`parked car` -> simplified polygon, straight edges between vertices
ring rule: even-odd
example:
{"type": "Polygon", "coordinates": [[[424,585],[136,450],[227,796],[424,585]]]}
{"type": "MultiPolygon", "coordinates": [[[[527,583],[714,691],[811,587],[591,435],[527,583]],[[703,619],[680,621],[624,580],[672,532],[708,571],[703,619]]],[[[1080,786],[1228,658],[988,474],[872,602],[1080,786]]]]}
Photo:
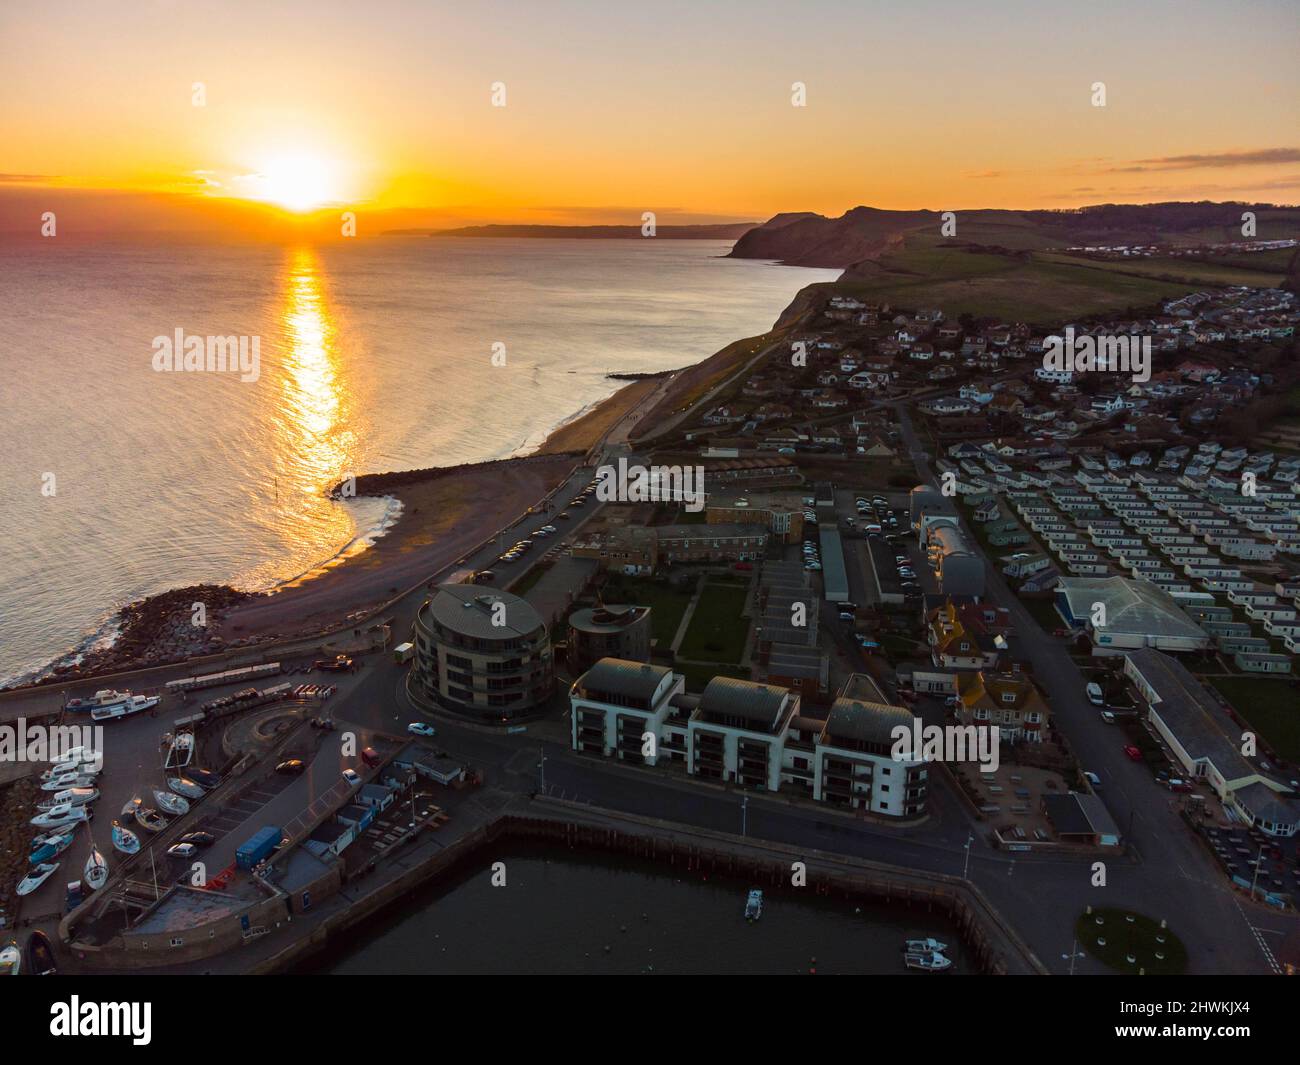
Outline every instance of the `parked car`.
{"type": "Polygon", "coordinates": [[[274,772],[287,775],[295,775],[300,774],[305,770],[306,766],[304,761],[300,759],[288,759],[276,765],[274,772]]]}
{"type": "Polygon", "coordinates": [[[169,856],[185,859],[193,858],[198,852],[198,848],[191,843],[179,842],[166,849],[169,856]]]}
{"type": "Polygon", "coordinates": [[[209,846],[215,842],[216,836],[208,831],[197,830],[185,834],[180,837],[178,842],[183,843],[188,843],[200,848],[209,846]]]}
{"type": "Polygon", "coordinates": [[[1137,762],[1142,761],[1142,753],[1140,749],[1133,745],[1126,745],[1123,749],[1126,756],[1131,760],[1137,762]]]}
{"type": "Polygon", "coordinates": [[[1109,711],[1103,710],[1100,715],[1103,721],[1109,724],[1114,724],[1116,721],[1115,715],[1109,711]]]}
{"type": "Polygon", "coordinates": [[[361,776],[354,770],[349,768],[342,771],[342,775],[345,781],[350,785],[355,787],[361,784],[361,776]]]}
{"type": "Polygon", "coordinates": [[[1100,790],[1102,786],[1101,778],[1096,774],[1090,771],[1084,771],[1083,775],[1089,782],[1095,790],[1100,790]]]}
{"type": "Polygon", "coordinates": [[[364,763],[373,768],[379,765],[382,759],[378,751],[372,747],[368,746],[362,750],[361,757],[364,763]]]}
{"type": "Polygon", "coordinates": [[[1101,686],[1095,682],[1089,682],[1086,687],[1086,694],[1089,702],[1096,706],[1104,706],[1105,701],[1101,686]]]}
{"type": "Polygon", "coordinates": [[[422,736],[431,737],[437,735],[434,727],[424,722],[413,722],[408,725],[407,729],[408,733],[422,736]]]}
{"type": "Polygon", "coordinates": [[[1189,793],[1194,791],[1194,787],[1192,783],[1184,779],[1176,778],[1170,780],[1168,786],[1172,792],[1189,793]]]}

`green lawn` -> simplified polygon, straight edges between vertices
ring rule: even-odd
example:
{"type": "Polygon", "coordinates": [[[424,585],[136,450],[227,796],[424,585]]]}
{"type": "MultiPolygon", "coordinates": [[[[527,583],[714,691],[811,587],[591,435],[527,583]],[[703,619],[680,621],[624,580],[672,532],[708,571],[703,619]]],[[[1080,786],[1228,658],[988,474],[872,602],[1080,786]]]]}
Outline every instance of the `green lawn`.
{"type": "Polygon", "coordinates": [[[741,616],[747,597],[747,586],[718,584],[710,581],[705,586],[678,652],[679,658],[724,663],[738,663],[742,654],[748,630],[748,621],[741,616]]]}
{"type": "Polygon", "coordinates": [[[681,663],[674,666],[675,671],[684,677],[687,691],[700,694],[712,678],[720,675],[750,680],[749,672],[734,666],[691,663],[681,663]]]}
{"type": "Polygon", "coordinates": [[[676,590],[666,582],[616,575],[611,575],[604,592],[604,601],[608,603],[624,603],[651,607],[651,635],[659,649],[666,649],[674,638],[690,598],[687,592],[676,590]]]}
{"type": "Polygon", "coordinates": [[[1247,721],[1263,740],[1279,757],[1292,762],[1300,760],[1300,694],[1286,679],[1266,679],[1242,676],[1238,677],[1214,677],[1206,678],[1229,702],[1242,720],[1247,721]]]}
{"type": "Polygon", "coordinates": [[[1091,955],[1118,972],[1136,975],[1141,969],[1148,975],[1178,975],[1185,971],[1187,959],[1186,950],[1180,939],[1167,929],[1161,929],[1157,920],[1119,909],[1094,909],[1092,914],[1082,914],[1076,922],[1075,931],[1080,946],[1091,955]]]}

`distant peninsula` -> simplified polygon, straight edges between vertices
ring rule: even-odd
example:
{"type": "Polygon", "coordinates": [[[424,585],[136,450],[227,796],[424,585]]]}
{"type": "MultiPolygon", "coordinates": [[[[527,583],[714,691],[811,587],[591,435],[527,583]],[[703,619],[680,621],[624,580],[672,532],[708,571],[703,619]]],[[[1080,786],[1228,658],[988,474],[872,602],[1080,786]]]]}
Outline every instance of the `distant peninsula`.
{"type": "MultiPolygon", "coordinates": [[[[580,226],[491,224],[447,229],[412,228],[385,230],[385,236],[556,239],[643,239],[641,225],[602,225],[580,226]]],[[[654,239],[737,240],[760,223],[754,222],[689,225],[656,225],[654,239]]]]}

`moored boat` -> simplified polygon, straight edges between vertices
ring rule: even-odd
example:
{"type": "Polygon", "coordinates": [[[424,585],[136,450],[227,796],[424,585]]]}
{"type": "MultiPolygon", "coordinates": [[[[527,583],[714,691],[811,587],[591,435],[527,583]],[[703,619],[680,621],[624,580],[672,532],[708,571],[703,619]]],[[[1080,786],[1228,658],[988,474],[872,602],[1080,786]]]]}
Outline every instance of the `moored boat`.
{"type": "Polygon", "coordinates": [[[64,804],[75,806],[83,806],[98,800],[100,793],[98,789],[81,787],[68,789],[55,793],[52,797],[37,804],[37,809],[47,811],[64,804]]]}
{"type": "Polygon", "coordinates": [[[751,921],[759,919],[762,915],[763,899],[763,894],[761,890],[753,889],[748,895],[744,913],[746,920],[751,921]]]}
{"type": "Polygon", "coordinates": [[[175,793],[189,799],[197,799],[203,797],[204,789],[194,781],[184,777],[170,777],[167,781],[168,788],[175,793]]]}
{"type": "Polygon", "coordinates": [[[944,971],[951,967],[952,962],[941,953],[935,952],[922,952],[904,954],[906,968],[932,972],[939,972],[944,971]]]}
{"type": "Polygon", "coordinates": [[[99,891],[107,882],[109,869],[107,861],[99,850],[92,844],[91,852],[86,861],[83,872],[83,878],[92,891],[99,891]]]}
{"type": "Polygon", "coordinates": [[[38,836],[33,840],[31,853],[28,859],[33,863],[45,862],[63,852],[71,843],[74,836],[74,830],[70,828],[60,832],[53,832],[38,836]]]}
{"type": "Polygon", "coordinates": [[[179,795],[161,790],[154,790],[153,795],[157,806],[165,812],[177,816],[182,816],[188,812],[190,807],[188,801],[179,795]]]}
{"type": "Polygon", "coordinates": [[[135,810],[134,815],[137,824],[142,828],[151,833],[161,832],[169,822],[154,809],[141,806],[135,810]]]}
{"type": "Polygon", "coordinates": [[[903,951],[914,954],[942,952],[947,949],[947,944],[932,938],[906,940],[903,951]]]}
{"type": "Polygon", "coordinates": [[[28,821],[33,827],[55,828],[89,821],[91,817],[91,811],[87,806],[62,803],[40,813],[28,821]]]}
{"type": "Polygon", "coordinates": [[[138,795],[127,801],[124,805],[121,811],[122,818],[132,818],[142,806],[142,800],[138,795]]]}
{"type": "Polygon", "coordinates": [[[21,953],[15,941],[11,940],[7,945],[0,949],[0,975],[19,975],[21,968],[21,953]]]}
{"type": "Polygon", "coordinates": [[[111,705],[92,708],[90,712],[92,721],[100,723],[124,717],[150,709],[158,705],[160,701],[157,697],[133,696],[126,693],[130,697],[125,700],[111,705]]]}
{"type": "Polygon", "coordinates": [[[49,778],[41,786],[41,790],[47,792],[57,792],[74,788],[92,787],[96,778],[92,775],[75,772],[71,772],[49,778]]]}
{"type": "Polygon", "coordinates": [[[16,889],[17,895],[24,896],[36,890],[59,868],[59,863],[42,863],[35,866],[29,873],[18,885],[16,889]]]}
{"type": "Polygon", "coordinates": [[[38,928],[32,932],[27,944],[28,961],[32,975],[53,975],[57,973],[57,968],[51,943],[48,936],[38,928]]]}
{"type": "Polygon", "coordinates": [[[112,824],[111,839],[113,846],[119,851],[126,854],[136,854],[140,848],[140,842],[138,836],[115,820],[112,824]]]}
{"type": "Polygon", "coordinates": [[[194,737],[192,733],[181,732],[176,734],[172,740],[164,764],[165,769],[179,769],[189,765],[193,757],[194,749],[194,737]]]}

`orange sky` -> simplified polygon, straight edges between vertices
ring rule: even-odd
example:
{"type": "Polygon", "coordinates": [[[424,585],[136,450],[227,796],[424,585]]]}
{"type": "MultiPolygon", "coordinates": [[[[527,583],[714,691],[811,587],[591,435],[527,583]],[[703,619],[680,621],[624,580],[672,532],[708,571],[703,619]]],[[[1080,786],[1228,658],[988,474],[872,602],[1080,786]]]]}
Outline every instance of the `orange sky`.
{"type": "Polygon", "coordinates": [[[0,207],[7,222],[46,201],[81,210],[90,226],[165,228],[203,217],[253,231],[266,227],[266,211],[221,209],[220,200],[357,210],[361,228],[495,221],[634,224],[650,209],[663,221],[759,220],[786,209],[837,214],[858,203],[891,208],[1057,207],[1094,202],[1207,198],[1297,202],[1300,185],[1300,24],[1290,3],[953,3],[783,2],[645,3],[623,12],[606,3],[257,3],[162,0],[125,5],[49,0],[41,5],[0,12],[0,207]],[[143,198],[72,193],[83,189],[173,194],[143,198]],[[791,106],[791,85],[806,84],[807,106],[791,106]],[[1106,83],[1106,107],[1092,106],[1092,84],[1106,83]],[[496,82],[505,83],[505,107],[491,105],[496,82]]]}

